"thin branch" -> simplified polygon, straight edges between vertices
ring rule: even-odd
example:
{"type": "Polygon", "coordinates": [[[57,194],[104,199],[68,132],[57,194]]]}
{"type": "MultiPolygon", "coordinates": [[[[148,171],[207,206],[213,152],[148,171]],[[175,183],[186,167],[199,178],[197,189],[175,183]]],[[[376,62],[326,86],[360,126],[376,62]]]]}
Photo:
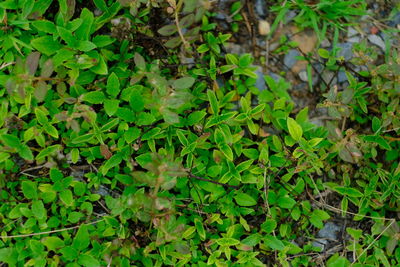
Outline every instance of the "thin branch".
{"type": "Polygon", "coordinates": [[[372,242],[368,245],[366,249],[364,249],[360,255],[356,258],[354,260],[350,266],[353,266],[362,255],[379,239],[391,226],[395,221],[395,219],[391,219],[391,223],[372,241],[374,242],[372,242]]]}
{"type": "Polygon", "coordinates": [[[238,186],[231,185],[223,183],[222,183],[208,179],[198,176],[194,175],[190,173],[189,176],[189,177],[194,178],[198,180],[204,181],[219,185],[226,187],[235,188],[233,189],[238,189],[238,186]]]}
{"type": "Polygon", "coordinates": [[[88,223],[85,223],[71,227],[49,231],[36,233],[26,234],[18,235],[4,236],[0,236],[1,240],[2,239],[19,238],[35,236],[49,234],[71,230],[76,229],[83,225],[90,225],[98,223],[104,220],[105,219],[103,219],[88,223]]]}

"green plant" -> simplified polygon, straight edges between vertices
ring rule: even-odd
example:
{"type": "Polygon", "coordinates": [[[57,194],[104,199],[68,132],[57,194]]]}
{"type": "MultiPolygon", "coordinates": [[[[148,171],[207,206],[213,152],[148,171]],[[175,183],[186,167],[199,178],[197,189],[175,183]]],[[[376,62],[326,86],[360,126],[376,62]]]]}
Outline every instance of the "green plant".
{"type": "MultiPolygon", "coordinates": [[[[312,244],[315,234],[328,221],[341,216],[352,216],[347,222],[367,222],[362,230],[352,223],[347,229],[346,249],[354,254],[353,262],[338,253],[326,260],[328,266],[396,265],[400,262],[398,242],[398,222],[393,216],[399,209],[399,138],[398,62],[395,57],[380,65],[376,65],[367,48],[361,44],[357,47],[359,57],[348,63],[325,50],[319,50],[320,59],[334,71],[345,70],[349,84],[339,90],[336,86],[324,92],[325,101],[319,106],[327,109],[332,120],[320,128],[309,121],[309,107],[296,110],[291,95],[291,84],[282,78],[264,77],[267,88],[261,92],[255,85],[258,76],[250,54],[236,55],[223,52],[231,34],[216,32],[209,1],[73,1],[29,0],[16,2],[11,0],[0,4],[0,86],[0,262],[9,266],[164,266],[264,266],[270,264],[286,266],[315,266],[321,263],[312,257],[321,251],[312,244]],[[340,209],[322,201],[324,192],[340,200],[340,209]],[[367,71],[358,72],[353,70],[352,65],[368,65],[367,71]],[[181,62],[189,58],[196,59],[188,64],[181,62]],[[167,25],[157,23],[161,17],[167,25]]],[[[315,13],[323,16],[329,6],[308,6],[315,13]]],[[[336,14],[331,20],[338,22],[343,18],[336,14]]],[[[232,13],[240,10],[236,1],[232,13]]],[[[359,2],[345,1],[348,6],[359,2]]]]}
{"type": "Polygon", "coordinates": [[[301,28],[312,27],[319,39],[319,42],[323,40],[327,32],[331,28],[336,28],[341,29],[346,25],[355,21],[355,18],[366,14],[366,5],[365,1],[359,0],[351,0],[345,1],[333,0],[320,0],[316,1],[300,0],[292,0],[288,1],[279,1],[280,3],[273,7],[272,10],[278,13],[276,18],[271,28],[271,32],[274,32],[279,23],[283,21],[287,13],[292,10],[296,10],[298,12],[294,19],[294,20],[301,28]]]}

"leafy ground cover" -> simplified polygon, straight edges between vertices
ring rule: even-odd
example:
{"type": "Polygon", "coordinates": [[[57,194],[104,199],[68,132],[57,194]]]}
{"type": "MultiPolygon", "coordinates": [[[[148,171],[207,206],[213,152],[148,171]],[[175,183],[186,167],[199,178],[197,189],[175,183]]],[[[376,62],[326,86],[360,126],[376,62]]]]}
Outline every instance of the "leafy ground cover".
{"type": "Polygon", "coordinates": [[[399,30],[398,6],[354,0],[332,1],[261,1],[145,0],[135,1],[7,0],[0,3],[0,198],[0,263],[9,266],[385,266],[400,265],[399,228],[400,195],[399,134],[400,130],[399,85],[400,69],[395,38],[399,30]],[[357,39],[349,51],[345,42],[350,26],[362,32],[365,18],[372,15],[371,8],[383,13],[374,17],[375,28],[370,27],[366,39],[357,39]],[[249,53],[236,53],[232,51],[239,43],[249,53]],[[260,72],[260,65],[267,66],[269,73],[260,72]]]}

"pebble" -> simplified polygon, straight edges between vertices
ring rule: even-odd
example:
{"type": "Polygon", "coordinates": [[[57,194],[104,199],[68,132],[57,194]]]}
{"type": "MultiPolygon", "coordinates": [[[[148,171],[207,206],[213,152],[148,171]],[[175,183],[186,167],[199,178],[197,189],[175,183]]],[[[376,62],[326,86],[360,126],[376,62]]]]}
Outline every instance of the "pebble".
{"type": "Polygon", "coordinates": [[[293,20],[297,15],[297,12],[293,10],[290,11],[286,14],[284,19],[284,23],[287,24],[293,20]]]}
{"type": "Polygon", "coordinates": [[[339,226],[332,222],[327,222],[324,226],[317,234],[318,237],[328,239],[333,241],[337,240],[337,234],[341,229],[339,226]]]}
{"type": "Polygon", "coordinates": [[[232,54],[236,54],[240,55],[240,54],[244,53],[244,49],[245,49],[243,45],[241,45],[234,43],[229,42],[225,44],[225,47],[227,52],[232,54]]]}
{"type": "Polygon", "coordinates": [[[334,73],[331,71],[324,71],[322,74],[322,78],[325,82],[327,84],[333,85],[337,84],[337,80],[335,76],[334,78],[334,73]]]}
{"type": "Polygon", "coordinates": [[[396,13],[393,17],[388,23],[388,25],[392,27],[397,27],[395,26],[400,25],[400,12],[396,13]]]}
{"type": "Polygon", "coordinates": [[[302,81],[307,82],[308,82],[308,76],[307,71],[303,70],[304,71],[300,71],[298,74],[299,77],[302,81]]]}
{"type": "Polygon", "coordinates": [[[379,36],[375,34],[372,34],[368,36],[368,41],[373,44],[377,46],[383,50],[384,52],[386,48],[385,46],[385,43],[380,36],[379,36]]]}
{"type": "Polygon", "coordinates": [[[338,82],[340,83],[347,82],[347,77],[344,71],[340,71],[338,74],[338,82]]]}
{"type": "Polygon", "coordinates": [[[324,226],[317,234],[318,239],[312,243],[313,246],[318,247],[323,251],[330,241],[336,241],[338,232],[340,232],[341,228],[332,222],[327,222],[324,226]]]}
{"type": "Polygon", "coordinates": [[[326,48],[330,47],[331,46],[331,42],[327,39],[324,39],[321,43],[321,47],[326,48]]]}
{"type": "Polygon", "coordinates": [[[347,42],[350,43],[358,43],[362,40],[361,39],[360,35],[357,30],[352,27],[348,27],[347,36],[347,42]]]}
{"type": "Polygon", "coordinates": [[[255,85],[260,91],[267,89],[267,87],[264,79],[264,75],[265,75],[262,70],[262,68],[260,65],[255,72],[257,75],[257,79],[255,85]]]}
{"type": "Polygon", "coordinates": [[[296,57],[301,56],[299,52],[295,49],[292,49],[288,51],[288,52],[284,57],[284,64],[286,68],[291,69],[297,61],[298,61],[296,57]]]}
{"type": "Polygon", "coordinates": [[[324,251],[325,249],[325,247],[328,243],[328,241],[324,239],[319,240],[313,241],[312,245],[315,247],[317,247],[321,249],[321,251],[324,251]]]}
{"type": "Polygon", "coordinates": [[[339,43],[338,42],[337,47],[341,49],[339,50],[338,55],[340,57],[345,57],[343,58],[347,61],[349,60],[353,57],[353,53],[352,50],[353,44],[351,43],[339,43]]]}
{"type": "Polygon", "coordinates": [[[254,4],[254,8],[256,12],[257,15],[262,18],[266,18],[267,14],[267,10],[268,10],[266,5],[266,1],[264,0],[256,0],[254,4]]]}
{"type": "Polygon", "coordinates": [[[268,21],[264,20],[259,20],[258,29],[260,35],[265,36],[269,34],[271,29],[270,30],[270,25],[268,21]]]}

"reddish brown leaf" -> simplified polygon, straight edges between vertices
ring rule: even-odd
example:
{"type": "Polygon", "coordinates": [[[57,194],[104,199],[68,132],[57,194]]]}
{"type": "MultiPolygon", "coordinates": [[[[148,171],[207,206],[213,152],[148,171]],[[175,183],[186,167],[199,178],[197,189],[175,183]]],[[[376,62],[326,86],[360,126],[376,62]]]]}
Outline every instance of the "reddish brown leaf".
{"type": "Polygon", "coordinates": [[[107,145],[103,144],[101,144],[100,147],[101,155],[105,157],[105,159],[109,159],[112,155],[112,154],[109,149],[107,145]]]}

